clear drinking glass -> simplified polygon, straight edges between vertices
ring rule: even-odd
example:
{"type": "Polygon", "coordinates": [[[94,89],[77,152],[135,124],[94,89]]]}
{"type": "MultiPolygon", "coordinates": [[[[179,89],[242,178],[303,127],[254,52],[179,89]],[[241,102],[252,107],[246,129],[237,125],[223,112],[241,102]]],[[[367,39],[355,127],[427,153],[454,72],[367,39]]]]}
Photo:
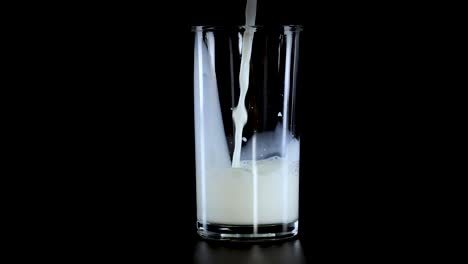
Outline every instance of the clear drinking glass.
{"type": "Polygon", "coordinates": [[[193,27],[194,37],[194,100],[197,206],[197,222],[198,234],[204,238],[222,240],[264,240],[290,238],[296,235],[298,228],[299,166],[299,133],[296,121],[296,95],[299,46],[299,37],[303,27],[296,25],[275,27],[249,26],[230,27],[200,26],[193,27]],[[238,119],[233,117],[233,112],[242,108],[242,92],[241,86],[245,88],[248,81],[244,104],[247,115],[245,126],[238,119]]]}

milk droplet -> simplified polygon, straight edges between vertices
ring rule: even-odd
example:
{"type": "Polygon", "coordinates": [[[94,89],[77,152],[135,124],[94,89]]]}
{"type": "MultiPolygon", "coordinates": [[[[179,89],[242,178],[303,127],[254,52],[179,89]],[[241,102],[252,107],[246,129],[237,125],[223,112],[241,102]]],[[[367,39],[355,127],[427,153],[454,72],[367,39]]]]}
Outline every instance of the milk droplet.
{"type": "Polygon", "coordinates": [[[241,139],[245,142],[247,142],[247,139],[244,137],[241,139]]]}
{"type": "Polygon", "coordinates": [[[278,117],[282,117],[282,115],[280,111],[278,114],[278,117]]]}

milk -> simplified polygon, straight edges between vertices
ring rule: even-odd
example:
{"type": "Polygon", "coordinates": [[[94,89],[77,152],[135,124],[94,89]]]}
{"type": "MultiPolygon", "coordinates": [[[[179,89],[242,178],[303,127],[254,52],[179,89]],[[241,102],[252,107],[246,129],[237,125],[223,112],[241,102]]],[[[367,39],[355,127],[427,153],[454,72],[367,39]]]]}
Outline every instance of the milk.
{"type": "MultiPolygon", "coordinates": [[[[240,162],[239,168],[211,168],[206,171],[204,182],[205,196],[205,204],[201,200],[202,193],[197,192],[197,206],[198,218],[201,223],[205,221],[211,224],[253,225],[290,223],[298,220],[299,168],[299,141],[292,139],[288,145],[288,158],[282,158],[275,156],[261,160],[244,160],[240,162]]],[[[201,177],[197,177],[197,190],[201,190],[202,181],[201,177]]]]}
{"type": "Polygon", "coordinates": [[[298,167],[298,163],[290,162],[275,156],[274,158],[254,162],[250,161],[245,161],[241,162],[240,168],[220,169],[214,169],[207,171],[206,182],[206,190],[207,202],[205,206],[199,205],[200,210],[198,218],[203,219],[201,215],[202,209],[206,210],[206,217],[204,218],[208,223],[223,224],[246,225],[277,224],[294,222],[298,217],[298,184],[299,180],[298,167]],[[257,192],[254,195],[252,166],[256,166],[258,175],[257,192]],[[289,195],[285,201],[282,195],[284,177],[286,177],[289,195]],[[282,175],[281,171],[283,166],[287,167],[288,175],[282,175]],[[256,196],[256,202],[254,202],[254,196],[256,196]],[[258,210],[253,210],[255,206],[258,210]]]}

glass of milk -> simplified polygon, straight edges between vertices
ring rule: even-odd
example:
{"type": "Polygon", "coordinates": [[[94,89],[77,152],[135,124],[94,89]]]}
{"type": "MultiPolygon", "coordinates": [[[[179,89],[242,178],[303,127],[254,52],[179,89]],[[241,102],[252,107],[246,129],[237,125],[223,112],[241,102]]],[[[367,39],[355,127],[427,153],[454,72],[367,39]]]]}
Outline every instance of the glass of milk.
{"type": "Polygon", "coordinates": [[[299,137],[299,125],[296,121],[296,111],[297,107],[296,92],[300,84],[297,79],[299,55],[299,37],[303,27],[296,25],[272,27],[248,26],[219,27],[215,26],[193,26],[194,40],[194,107],[195,129],[197,207],[197,222],[198,234],[206,239],[252,241],[282,239],[296,236],[298,229],[299,165],[300,142],[299,137]]]}

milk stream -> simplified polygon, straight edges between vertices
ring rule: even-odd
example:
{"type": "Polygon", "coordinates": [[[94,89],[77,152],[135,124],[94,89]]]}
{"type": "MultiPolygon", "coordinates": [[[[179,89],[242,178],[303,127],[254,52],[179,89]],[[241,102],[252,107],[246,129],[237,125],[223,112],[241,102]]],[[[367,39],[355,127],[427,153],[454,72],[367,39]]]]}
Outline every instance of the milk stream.
{"type": "Polygon", "coordinates": [[[248,0],[246,7],[246,26],[242,43],[242,51],[240,71],[239,77],[240,93],[237,107],[234,108],[232,115],[235,127],[234,148],[232,163],[232,167],[236,168],[240,167],[240,157],[242,141],[242,132],[248,118],[245,103],[245,98],[248,90],[249,78],[249,69],[254,33],[254,29],[248,26],[255,25],[256,10],[257,4],[257,0],[248,0]]]}

